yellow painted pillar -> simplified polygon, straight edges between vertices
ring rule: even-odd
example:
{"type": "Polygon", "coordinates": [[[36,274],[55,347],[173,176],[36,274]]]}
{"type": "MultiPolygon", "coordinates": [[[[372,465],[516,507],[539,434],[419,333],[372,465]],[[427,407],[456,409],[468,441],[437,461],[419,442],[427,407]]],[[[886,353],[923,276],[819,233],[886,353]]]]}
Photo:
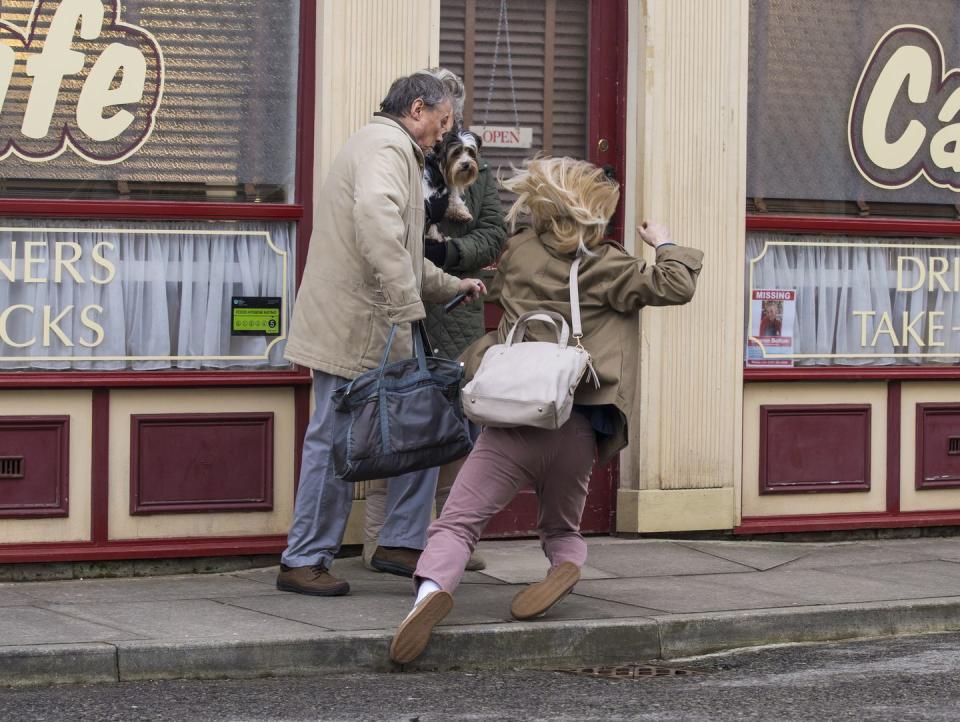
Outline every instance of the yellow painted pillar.
{"type": "Polygon", "coordinates": [[[734,491],[741,477],[742,439],[743,288],[746,150],[748,7],[747,0],[637,0],[630,7],[631,70],[628,103],[629,156],[636,159],[632,169],[636,220],[657,219],[668,225],[678,243],[703,249],[706,258],[696,297],[687,307],[645,310],[641,319],[640,392],[632,424],[631,444],[622,458],[621,489],[618,496],[618,530],[628,532],[730,529],[738,520],[734,491]]]}

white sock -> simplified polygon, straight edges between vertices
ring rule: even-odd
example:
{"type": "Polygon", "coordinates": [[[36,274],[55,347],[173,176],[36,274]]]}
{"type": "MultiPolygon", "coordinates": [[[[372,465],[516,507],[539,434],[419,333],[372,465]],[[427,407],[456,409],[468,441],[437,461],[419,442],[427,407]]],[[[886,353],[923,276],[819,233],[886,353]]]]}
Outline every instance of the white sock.
{"type": "Polygon", "coordinates": [[[414,607],[420,604],[423,599],[433,592],[442,590],[440,586],[432,580],[428,579],[424,579],[421,583],[418,589],[414,607]]]}

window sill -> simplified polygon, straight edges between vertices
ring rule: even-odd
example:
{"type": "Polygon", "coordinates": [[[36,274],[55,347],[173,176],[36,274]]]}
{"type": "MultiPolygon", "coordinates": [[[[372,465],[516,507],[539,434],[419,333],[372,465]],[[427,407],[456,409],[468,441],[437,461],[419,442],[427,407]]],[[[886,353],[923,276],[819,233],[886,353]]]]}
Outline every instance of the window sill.
{"type": "Polygon", "coordinates": [[[744,382],[814,381],[823,380],[854,381],[881,380],[921,380],[960,379],[960,366],[940,367],[904,367],[888,366],[886,367],[837,367],[793,368],[772,370],[756,369],[744,369],[744,382]]]}
{"type": "Polygon", "coordinates": [[[167,388],[245,386],[305,386],[311,384],[311,375],[308,369],[298,367],[292,370],[270,371],[156,371],[63,372],[0,371],[0,389],[25,389],[159,387],[167,388]]]}
{"type": "Polygon", "coordinates": [[[230,220],[266,220],[279,219],[300,220],[305,213],[301,204],[287,204],[232,202],[228,203],[161,201],[89,200],[79,201],[38,199],[34,200],[0,199],[0,216],[28,217],[33,216],[52,217],[149,219],[230,220]]]}

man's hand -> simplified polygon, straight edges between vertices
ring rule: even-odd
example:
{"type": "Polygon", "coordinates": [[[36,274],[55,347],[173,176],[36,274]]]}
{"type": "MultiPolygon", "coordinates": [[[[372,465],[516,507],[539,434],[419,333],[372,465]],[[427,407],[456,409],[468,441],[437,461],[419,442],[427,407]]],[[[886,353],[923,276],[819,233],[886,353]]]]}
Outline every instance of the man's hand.
{"type": "Polygon", "coordinates": [[[481,280],[472,278],[465,278],[461,280],[458,291],[466,294],[466,299],[469,303],[478,299],[488,291],[481,280]]]}
{"type": "Polygon", "coordinates": [[[643,222],[641,226],[637,227],[637,232],[643,241],[655,249],[662,245],[674,243],[668,230],[665,225],[659,222],[652,221],[650,222],[643,222]]]}

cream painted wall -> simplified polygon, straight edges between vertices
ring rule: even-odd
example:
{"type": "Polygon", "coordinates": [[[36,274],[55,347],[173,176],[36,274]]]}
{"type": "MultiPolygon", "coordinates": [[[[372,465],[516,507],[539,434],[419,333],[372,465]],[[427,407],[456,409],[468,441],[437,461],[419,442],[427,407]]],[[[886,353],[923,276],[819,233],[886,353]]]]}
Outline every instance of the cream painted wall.
{"type": "Polygon", "coordinates": [[[330,164],[345,141],[372,116],[393,80],[402,75],[438,64],[440,0],[319,0],[317,19],[317,54],[316,129],[314,195],[318,195],[330,164]]]}
{"type": "Polygon", "coordinates": [[[111,392],[110,408],[109,485],[109,530],[111,540],[127,539],[273,535],[286,534],[292,517],[294,494],[294,390],[287,388],[265,388],[261,389],[231,389],[229,393],[216,389],[115,390],[111,392]],[[131,414],[227,413],[230,412],[274,412],[274,466],[273,511],[130,515],[130,460],[131,414]]]}
{"type": "Polygon", "coordinates": [[[706,254],[696,299],[686,307],[645,311],[642,318],[640,393],[632,427],[631,444],[622,462],[622,489],[688,489],[735,486],[741,475],[742,338],[745,200],[748,1],[704,2],[700,0],[649,0],[631,3],[631,54],[639,67],[628,90],[629,126],[636,129],[628,141],[628,157],[637,159],[633,182],[636,220],[655,219],[666,223],[679,243],[701,248],[706,254]]]}
{"type": "Polygon", "coordinates": [[[92,391],[44,391],[33,390],[29,391],[0,391],[0,416],[69,416],[69,516],[56,518],[0,519],[0,544],[17,543],[88,541],[90,537],[92,418],[92,391]]]}
{"type": "Polygon", "coordinates": [[[882,382],[865,383],[755,383],[746,385],[744,401],[744,463],[741,507],[743,517],[862,512],[883,512],[885,507],[886,473],[886,431],[887,397],[886,384],[882,382]],[[766,404],[838,404],[867,404],[871,405],[870,472],[871,486],[869,491],[826,493],[759,495],[760,406],[766,404]]]}

